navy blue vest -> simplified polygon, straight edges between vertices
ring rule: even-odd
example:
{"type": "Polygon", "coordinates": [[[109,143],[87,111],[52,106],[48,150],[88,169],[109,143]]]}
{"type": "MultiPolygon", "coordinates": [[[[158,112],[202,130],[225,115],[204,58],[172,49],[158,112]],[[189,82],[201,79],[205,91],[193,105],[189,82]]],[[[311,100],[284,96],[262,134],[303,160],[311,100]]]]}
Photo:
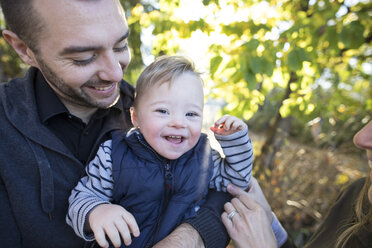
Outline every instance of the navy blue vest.
{"type": "Polygon", "coordinates": [[[140,236],[137,238],[132,237],[132,243],[129,247],[151,247],[170,233],[185,219],[195,217],[196,211],[195,207],[201,205],[207,193],[209,182],[212,176],[213,170],[213,163],[210,145],[206,135],[202,134],[196,146],[176,160],[168,160],[162,157],[153,150],[137,130],[131,130],[128,134],[121,132],[114,133],[113,138],[112,149],[114,190],[113,191],[113,202],[122,206],[134,216],[140,229],[140,236]]]}

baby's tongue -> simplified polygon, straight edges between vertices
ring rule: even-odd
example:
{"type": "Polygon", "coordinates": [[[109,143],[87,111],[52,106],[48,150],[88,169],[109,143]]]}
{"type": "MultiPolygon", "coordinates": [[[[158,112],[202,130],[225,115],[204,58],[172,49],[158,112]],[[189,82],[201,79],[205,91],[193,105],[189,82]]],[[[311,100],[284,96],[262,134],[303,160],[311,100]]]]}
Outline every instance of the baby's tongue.
{"type": "Polygon", "coordinates": [[[181,137],[169,136],[166,138],[169,142],[173,143],[178,144],[182,142],[182,138],[181,137]]]}

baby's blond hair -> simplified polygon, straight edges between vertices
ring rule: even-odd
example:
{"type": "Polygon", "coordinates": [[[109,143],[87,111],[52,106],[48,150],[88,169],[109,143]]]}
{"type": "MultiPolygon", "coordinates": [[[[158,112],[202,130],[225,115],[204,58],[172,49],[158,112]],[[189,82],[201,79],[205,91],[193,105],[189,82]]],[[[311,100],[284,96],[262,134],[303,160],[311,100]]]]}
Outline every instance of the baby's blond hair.
{"type": "Polygon", "coordinates": [[[196,71],[194,63],[190,60],[185,57],[181,56],[168,56],[164,55],[159,57],[153,62],[148,66],[146,67],[137,80],[135,97],[134,104],[134,108],[138,107],[138,103],[142,96],[151,88],[156,85],[160,85],[166,82],[168,82],[170,86],[175,79],[176,78],[184,73],[191,73],[197,77],[202,81],[200,77],[200,73],[196,71]]]}

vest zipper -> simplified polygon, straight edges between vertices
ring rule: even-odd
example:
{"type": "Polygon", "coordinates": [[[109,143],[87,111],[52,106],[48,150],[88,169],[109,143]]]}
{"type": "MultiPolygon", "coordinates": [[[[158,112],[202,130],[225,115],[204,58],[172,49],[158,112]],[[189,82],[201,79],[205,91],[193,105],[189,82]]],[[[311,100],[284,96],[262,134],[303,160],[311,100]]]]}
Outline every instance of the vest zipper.
{"type": "Polygon", "coordinates": [[[165,179],[165,200],[166,198],[165,206],[167,206],[172,194],[173,179],[173,175],[171,171],[171,167],[169,162],[168,160],[164,167],[165,171],[164,173],[165,179]]]}
{"type": "MultiPolygon", "coordinates": [[[[164,211],[168,205],[169,202],[172,194],[172,190],[173,182],[172,184],[173,178],[173,172],[172,174],[170,163],[168,159],[167,161],[164,165],[163,170],[164,168],[164,173],[165,183],[164,181],[165,193],[164,191],[165,198],[163,202],[162,203],[162,211],[164,211]]],[[[154,244],[154,239],[156,234],[157,234],[159,227],[162,214],[161,212],[157,220],[156,226],[153,231],[147,243],[146,244],[145,248],[149,248],[153,246],[154,244]]]]}
{"type": "MultiPolygon", "coordinates": [[[[164,163],[162,169],[164,173],[164,183],[165,193],[164,191],[165,198],[163,202],[162,203],[162,212],[165,210],[170,200],[172,194],[173,178],[173,174],[171,170],[170,160],[167,160],[165,164],[164,163]]],[[[154,238],[158,231],[162,214],[161,212],[158,218],[156,225],[147,243],[146,242],[145,248],[149,248],[153,246],[154,238]]],[[[137,135],[137,138],[140,143],[154,154],[162,164],[162,160],[163,161],[157,153],[147,144],[137,135]]]]}

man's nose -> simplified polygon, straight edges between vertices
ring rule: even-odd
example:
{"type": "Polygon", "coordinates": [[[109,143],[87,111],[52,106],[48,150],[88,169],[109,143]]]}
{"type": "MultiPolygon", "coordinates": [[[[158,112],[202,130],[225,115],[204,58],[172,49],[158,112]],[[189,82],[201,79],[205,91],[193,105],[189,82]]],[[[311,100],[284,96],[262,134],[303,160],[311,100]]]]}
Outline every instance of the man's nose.
{"type": "Polygon", "coordinates": [[[110,52],[110,53],[105,55],[104,58],[101,63],[101,67],[98,74],[99,78],[104,81],[116,82],[120,81],[123,77],[124,71],[123,73],[123,68],[120,62],[120,55],[115,54],[114,52],[110,52]]]}

